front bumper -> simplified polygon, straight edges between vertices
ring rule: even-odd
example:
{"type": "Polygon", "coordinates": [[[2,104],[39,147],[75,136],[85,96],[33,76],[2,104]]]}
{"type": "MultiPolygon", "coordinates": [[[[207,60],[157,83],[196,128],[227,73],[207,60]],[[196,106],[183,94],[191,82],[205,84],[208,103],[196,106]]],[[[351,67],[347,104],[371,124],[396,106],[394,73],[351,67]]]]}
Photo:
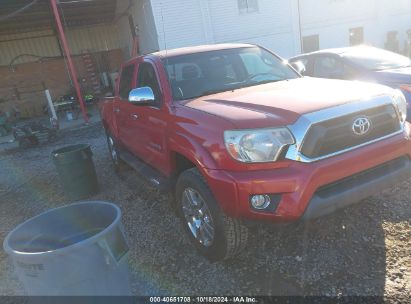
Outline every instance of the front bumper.
{"type": "Polygon", "coordinates": [[[206,178],[215,196],[225,213],[231,216],[254,220],[265,220],[278,222],[287,221],[294,221],[299,219],[308,220],[324,215],[357,202],[383,189],[394,185],[411,177],[411,142],[409,138],[409,131],[407,126],[407,131],[403,134],[333,157],[313,163],[290,162],[289,166],[281,169],[240,172],[231,172],[216,170],[205,170],[206,178]],[[250,196],[258,194],[271,194],[282,195],[275,212],[258,212],[251,209],[249,203],[250,196]]]}
{"type": "Polygon", "coordinates": [[[338,210],[360,201],[376,193],[376,189],[384,189],[395,185],[411,177],[411,161],[409,157],[402,157],[389,162],[362,172],[337,182],[318,189],[314,194],[308,205],[302,218],[304,220],[311,220],[334,212],[338,210]]]}

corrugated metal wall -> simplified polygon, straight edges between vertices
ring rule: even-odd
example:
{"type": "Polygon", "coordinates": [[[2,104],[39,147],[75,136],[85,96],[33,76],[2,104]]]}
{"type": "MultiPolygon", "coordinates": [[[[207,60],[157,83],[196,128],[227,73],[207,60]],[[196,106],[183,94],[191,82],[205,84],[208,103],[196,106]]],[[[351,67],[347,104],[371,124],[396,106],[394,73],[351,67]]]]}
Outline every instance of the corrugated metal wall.
{"type": "Polygon", "coordinates": [[[117,29],[115,25],[104,25],[102,26],[85,28],[70,30],[66,33],[67,39],[71,50],[73,54],[80,54],[86,51],[106,51],[120,48],[120,43],[118,38],[117,29]]]}
{"type": "MultiPolygon", "coordinates": [[[[13,59],[20,55],[27,54],[48,57],[59,56],[60,53],[58,43],[56,38],[51,31],[43,31],[41,32],[34,32],[26,34],[20,34],[4,36],[0,36],[0,65],[9,65],[13,59]],[[30,38],[32,37],[39,37],[37,38],[30,38]]],[[[36,61],[38,58],[31,56],[24,56],[15,61],[16,64],[26,62],[36,61]]]]}
{"type": "MultiPolygon", "coordinates": [[[[13,59],[22,54],[27,54],[44,57],[48,57],[61,56],[61,54],[57,38],[51,31],[45,31],[41,32],[35,32],[24,34],[0,36],[0,66],[9,65],[13,59]]],[[[71,51],[75,55],[88,51],[94,52],[111,50],[121,48],[120,43],[118,38],[117,29],[114,25],[102,25],[92,27],[77,29],[69,29],[66,33],[67,38],[71,51]]],[[[13,62],[17,64],[36,61],[39,59],[32,56],[24,56],[13,62]]]]}
{"type": "Polygon", "coordinates": [[[295,26],[298,22],[298,18],[293,18],[293,1],[287,0],[260,0],[258,12],[246,14],[240,13],[238,0],[228,0],[224,1],[216,0],[152,0],[151,2],[158,33],[159,45],[161,49],[182,47],[202,44],[234,42],[244,42],[258,44],[273,50],[285,57],[293,55],[299,50],[298,32],[295,26]]]}

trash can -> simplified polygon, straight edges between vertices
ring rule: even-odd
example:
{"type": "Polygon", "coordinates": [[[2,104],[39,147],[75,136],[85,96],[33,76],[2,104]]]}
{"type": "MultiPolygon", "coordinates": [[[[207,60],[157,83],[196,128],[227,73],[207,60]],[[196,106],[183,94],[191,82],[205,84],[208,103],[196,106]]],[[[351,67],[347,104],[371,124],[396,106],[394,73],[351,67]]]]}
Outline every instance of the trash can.
{"type": "Polygon", "coordinates": [[[75,201],[88,198],[98,192],[98,183],[95,169],[92,157],[92,151],[90,145],[82,144],[78,145],[75,145],[62,148],[52,152],[52,157],[58,172],[61,184],[67,197],[75,201]]]}
{"type": "Polygon", "coordinates": [[[9,130],[7,124],[7,116],[2,114],[1,115],[1,110],[0,112],[0,137],[5,136],[8,134],[9,130]]]}
{"type": "Polygon", "coordinates": [[[12,260],[18,277],[23,284],[29,296],[126,296],[131,295],[129,280],[129,270],[127,261],[128,247],[121,222],[121,211],[116,205],[104,202],[83,202],[49,211],[31,219],[20,225],[7,236],[4,242],[4,249],[12,260]]]}

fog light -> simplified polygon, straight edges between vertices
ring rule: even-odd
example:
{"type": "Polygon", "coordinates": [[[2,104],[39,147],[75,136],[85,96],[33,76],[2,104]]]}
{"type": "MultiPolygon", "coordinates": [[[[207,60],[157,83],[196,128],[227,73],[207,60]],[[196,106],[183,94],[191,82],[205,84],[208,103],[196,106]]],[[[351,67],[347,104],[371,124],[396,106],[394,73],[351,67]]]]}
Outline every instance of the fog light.
{"type": "Polygon", "coordinates": [[[260,210],[266,209],[269,205],[270,205],[271,201],[270,197],[267,195],[256,195],[251,198],[251,203],[253,207],[254,208],[260,210]]]}

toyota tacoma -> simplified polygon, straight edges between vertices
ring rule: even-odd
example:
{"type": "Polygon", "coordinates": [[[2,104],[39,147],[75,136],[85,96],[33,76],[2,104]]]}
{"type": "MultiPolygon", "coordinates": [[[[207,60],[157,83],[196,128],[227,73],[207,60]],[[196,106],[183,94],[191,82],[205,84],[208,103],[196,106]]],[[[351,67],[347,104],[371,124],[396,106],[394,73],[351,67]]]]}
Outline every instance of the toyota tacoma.
{"type": "Polygon", "coordinates": [[[105,101],[101,110],[111,157],[117,171],[126,163],[135,169],[153,185],[160,189],[174,194],[173,207],[181,219],[185,230],[201,254],[214,261],[231,257],[244,249],[249,235],[249,221],[290,222],[315,219],[357,202],[381,190],[409,178],[411,174],[410,128],[406,120],[407,106],[403,93],[378,84],[301,77],[286,61],[263,47],[245,44],[224,44],[163,51],[134,58],[123,64],[118,81],[115,97],[105,101]]]}

